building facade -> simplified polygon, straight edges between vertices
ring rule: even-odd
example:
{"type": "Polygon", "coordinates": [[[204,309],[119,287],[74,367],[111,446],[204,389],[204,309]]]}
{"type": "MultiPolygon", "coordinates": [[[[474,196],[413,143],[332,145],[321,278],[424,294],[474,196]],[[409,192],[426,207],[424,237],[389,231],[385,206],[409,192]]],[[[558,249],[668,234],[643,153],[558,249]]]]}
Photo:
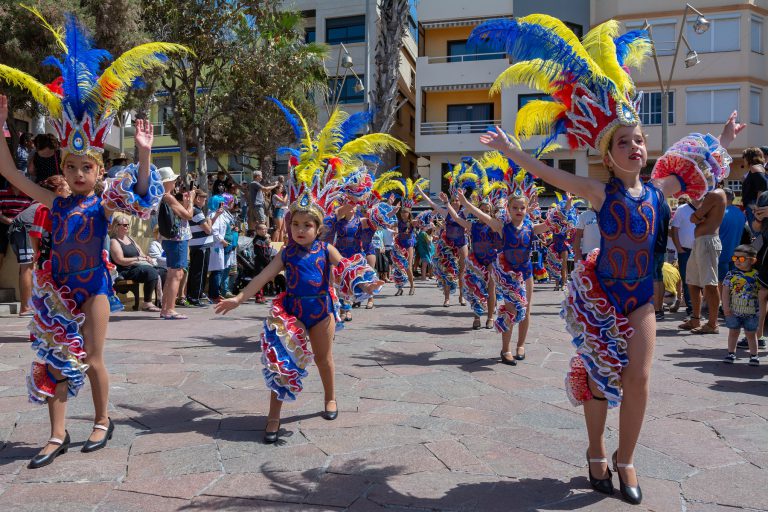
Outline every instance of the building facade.
{"type": "MultiPolygon", "coordinates": [[[[490,88],[494,80],[512,63],[506,54],[481,48],[468,48],[466,42],[473,28],[490,19],[541,13],[550,14],[564,20],[577,34],[588,31],[590,21],[588,0],[557,1],[535,1],[489,0],[473,3],[462,2],[458,0],[421,0],[418,4],[419,48],[416,70],[416,106],[418,114],[416,128],[416,151],[420,158],[421,174],[430,177],[432,195],[448,187],[443,175],[464,156],[479,157],[488,149],[479,142],[479,137],[489,126],[500,125],[511,132],[517,112],[527,101],[543,98],[538,92],[524,87],[505,88],[499,95],[490,95],[490,88]]],[[[585,152],[574,152],[564,149],[546,155],[549,164],[585,177],[588,172],[588,160],[585,152]]],[[[532,151],[541,141],[538,137],[523,142],[523,147],[532,151]]]]}
{"type": "MultiPolygon", "coordinates": [[[[685,21],[684,35],[700,62],[687,68],[685,60],[690,50],[681,42],[670,90],[668,116],[668,140],[670,144],[691,132],[720,134],[722,125],[732,111],[738,110],[740,121],[747,124],[747,128],[728,151],[735,158],[727,184],[738,193],[745,170],[741,158],[742,151],[747,147],[768,145],[766,122],[768,115],[768,62],[766,58],[768,13],[768,1],[764,0],[696,0],[690,3],[710,21],[709,30],[699,35],[694,29],[696,15],[689,10],[687,19],[683,20],[685,2],[664,0],[592,0],[592,26],[612,18],[620,20],[627,29],[641,28],[647,22],[651,25],[663,83],[669,79],[675,46],[681,27],[685,21]]],[[[641,71],[633,71],[633,77],[639,89],[643,91],[641,118],[648,136],[649,165],[663,153],[661,141],[661,90],[654,62],[648,62],[641,71]]],[[[598,158],[590,158],[591,173],[598,174],[602,167],[598,158]]]]}
{"type": "MultiPolygon", "coordinates": [[[[352,114],[370,108],[370,92],[375,85],[374,81],[376,46],[378,35],[379,19],[378,2],[374,0],[286,0],[285,6],[303,13],[307,41],[315,41],[329,46],[329,52],[325,63],[329,78],[330,102],[318,94],[316,98],[319,126],[323,125],[328,119],[327,105],[338,99],[338,107],[352,114]],[[344,79],[345,69],[342,64],[344,53],[342,43],[352,61],[352,65],[344,79]],[[358,77],[362,85],[362,91],[358,84],[358,77]]],[[[389,165],[398,165],[405,175],[415,176],[417,172],[417,159],[414,151],[416,122],[415,79],[416,56],[415,23],[412,30],[407,31],[400,60],[397,102],[403,106],[398,111],[391,134],[408,144],[411,150],[406,156],[391,155],[389,165]]]]}

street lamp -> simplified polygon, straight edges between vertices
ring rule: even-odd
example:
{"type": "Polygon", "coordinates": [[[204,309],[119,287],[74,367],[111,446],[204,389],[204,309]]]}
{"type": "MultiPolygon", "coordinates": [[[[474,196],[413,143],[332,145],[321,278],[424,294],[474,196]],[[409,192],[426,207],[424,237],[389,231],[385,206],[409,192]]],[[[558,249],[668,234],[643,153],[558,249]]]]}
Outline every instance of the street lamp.
{"type": "Polygon", "coordinates": [[[684,33],[687,21],[688,12],[691,11],[695,13],[697,17],[693,25],[694,32],[699,35],[703,34],[709,30],[711,22],[704,17],[703,14],[691,5],[687,3],[683,12],[681,25],[673,52],[674,57],[671,66],[668,80],[665,85],[662,79],[661,72],[657,56],[656,45],[653,39],[652,27],[646,19],[644,28],[648,30],[652,45],[652,55],[661,91],[661,101],[662,117],[661,122],[662,132],[661,136],[662,140],[662,153],[668,148],[668,136],[669,94],[673,76],[680,49],[681,42],[683,42],[688,50],[684,62],[686,68],[690,68],[698,64],[700,60],[696,51],[692,49],[684,33]]]}
{"type": "Polygon", "coordinates": [[[354,64],[353,60],[343,43],[340,43],[338,55],[337,59],[336,72],[334,76],[334,87],[329,91],[330,95],[326,95],[326,109],[329,117],[338,106],[348,74],[351,72],[356,80],[354,87],[355,93],[361,93],[365,91],[365,87],[362,81],[353,68],[354,64]],[[340,68],[344,69],[343,75],[339,77],[340,68]]]}

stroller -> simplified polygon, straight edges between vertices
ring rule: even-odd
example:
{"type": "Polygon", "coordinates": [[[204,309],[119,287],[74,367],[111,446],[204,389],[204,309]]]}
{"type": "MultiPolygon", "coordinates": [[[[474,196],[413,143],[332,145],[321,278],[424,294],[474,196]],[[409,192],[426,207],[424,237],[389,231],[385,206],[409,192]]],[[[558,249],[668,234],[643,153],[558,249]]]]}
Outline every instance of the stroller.
{"type": "MultiPolygon", "coordinates": [[[[238,244],[237,257],[238,276],[235,285],[235,289],[234,293],[238,293],[249,284],[252,279],[256,277],[261,270],[257,264],[256,255],[254,249],[252,237],[244,236],[240,236],[238,244]]],[[[282,274],[277,276],[274,280],[266,284],[264,288],[264,293],[271,296],[278,294],[286,289],[285,277],[282,274]]]]}

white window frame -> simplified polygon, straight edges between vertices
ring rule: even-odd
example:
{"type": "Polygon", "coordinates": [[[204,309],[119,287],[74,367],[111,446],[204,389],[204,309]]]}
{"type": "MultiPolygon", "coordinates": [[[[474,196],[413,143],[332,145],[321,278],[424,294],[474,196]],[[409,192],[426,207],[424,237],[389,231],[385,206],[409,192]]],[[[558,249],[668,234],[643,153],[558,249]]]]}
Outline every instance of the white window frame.
{"type": "MultiPolygon", "coordinates": [[[[706,50],[697,50],[698,53],[719,53],[736,52],[741,50],[741,33],[743,29],[741,25],[741,14],[728,13],[726,14],[708,14],[706,17],[711,23],[709,30],[703,34],[697,35],[692,37],[709,37],[709,48],[706,50]],[[738,20],[739,34],[736,40],[738,45],[736,49],[722,50],[715,50],[714,46],[718,20],[734,20],[738,20]]],[[[692,26],[696,21],[697,16],[689,16],[686,21],[685,33],[688,34],[688,28],[692,26]]],[[[690,43],[695,48],[694,42],[688,37],[690,43]]]]}
{"type": "MultiPolygon", "coordinates": [[[[652,27],[658,25],[673,25],[673,41],[654,41],[657,45],[656,51],[658,56],[670,56],[674,54],[674,49],[679,29],[677,25],[678,22],[676,18],[662,18],[658,19],[648,20],[649,25],[652,27]],[[668,49],[665,45],[669,45],[668,49]],[[661,51],[659,48],[661,45],[661,51]]],[[[625,26],[628,31],[642,29],[646,22],[636,21],[625,22],[625,26]]]]}
{"type": "MultiPolygon", "coordinates": [[[[643,109],[641,104],[640,112],[641,124],[645,126],[661,126],[663,122],[655,123],[651,123],[650,118],[651,112],[644,113],[644,109],[643,109]],[[643,119],[645,115],[649,116],[647,119],[643,119]]],[[[669,91],[671,97],[672,107],[668,113],[671,117],[673,119],[666,124],[670,125],[675,125],[675,93],[674,89],[669,91]]],[[[657,94],[661,95],[661,91],[643,91],[643,100],[647,97],[649,98],[649,104],[651,95],[657,94]]]]}
{"type": "Polygon", "coordinates": [[[752,15],[750,19],[750,46],[752,52],[760,54],[764,54],[764,44],[763,40],[764,38],[763,34],[764,22],[764,18],[754,15],[752,15]],[[757,40],[758,45],[756,49],[754,45],[753,35],[753,31],[756,27],[759,32],[757,40]]]}
{"type": "Polygon", "coordinates": [[[750,122],[752,124],[761,125],[763,124],[762,113],[762,89],[754,86],[750,88],[749,92],[750,122]],[[753,94],[757,94],[757,120],[753,116],[753,111],[752,104],[753,94]]]}
{"type": "Polygon", "coordinates": [[[738,180],[734,179],[736,180],[727,180],[725,185],[726,187],[731,189],[735,194],[741,195],[742,190],[742,186],[743,180],[738,179],[738,180]]]}
{"type": "Polygon", "coordinates": [[[709,122],[693,122],[689,121],[689,112],[688,93],[693,92],[709,92],[714,93],[715,91],[734,90],[740,93],[737,95],[738,101],[735,110],[740,111],[741,91],[741,87],[735,84],[733,85],[705,86],[699,86],[689,87],[685,89],[686,95],[686,124],[690,125],[711,124],[716,124],[726,121],[724,120],[715,120],[713,111],[714,107],[714,100],[712,96],[710,99],[710,113],[709,122]]]}

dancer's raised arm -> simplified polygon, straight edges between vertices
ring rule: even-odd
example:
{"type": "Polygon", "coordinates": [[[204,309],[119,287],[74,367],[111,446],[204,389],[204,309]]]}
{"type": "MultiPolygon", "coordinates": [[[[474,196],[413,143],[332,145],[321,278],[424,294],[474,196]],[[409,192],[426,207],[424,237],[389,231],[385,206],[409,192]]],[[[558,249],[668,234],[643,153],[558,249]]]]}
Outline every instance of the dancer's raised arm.
{"type": "Polygon", "coordinates": [[[502,221],[491,216],[483,212],[478,208],[469,202],[463,194],[458,194],[458,200],[470,213],[474,215],[482,222],[490,227],[495,232],[501,234],[503,230],[504,225],[502,221]]]}
{"type": "Polygon", "coordinates": [[[490,131],[480,137],[482,143],[498,151],[506,156],[535,176],[556,187],[587,199],[599,209],[605,199],[604,184],[597,180],[575,175],[565,171],[548,166],[533,156],[512,145],[502,129],[496,126],[494,131],[490,131]]]}
{"type": "Polygon", "coordinates": [[[471,223],[459,215],[450,203],[447,196],[444,192],[440,192],[439,198],[446,204],[446,208],[451,217],[453,218],[456,223],[466,230],[471,230],[471,223]]]}
{"type": "Polygon", "coordinates": [[[428,194],[424,193],[422,189],[417,185],[415,187],[417,191],[424,199],[436,213],[438,213],[444,217],[448,217],[449,213],[448,209],[444,207],[438,205],[430,198],[428,194]]]}

